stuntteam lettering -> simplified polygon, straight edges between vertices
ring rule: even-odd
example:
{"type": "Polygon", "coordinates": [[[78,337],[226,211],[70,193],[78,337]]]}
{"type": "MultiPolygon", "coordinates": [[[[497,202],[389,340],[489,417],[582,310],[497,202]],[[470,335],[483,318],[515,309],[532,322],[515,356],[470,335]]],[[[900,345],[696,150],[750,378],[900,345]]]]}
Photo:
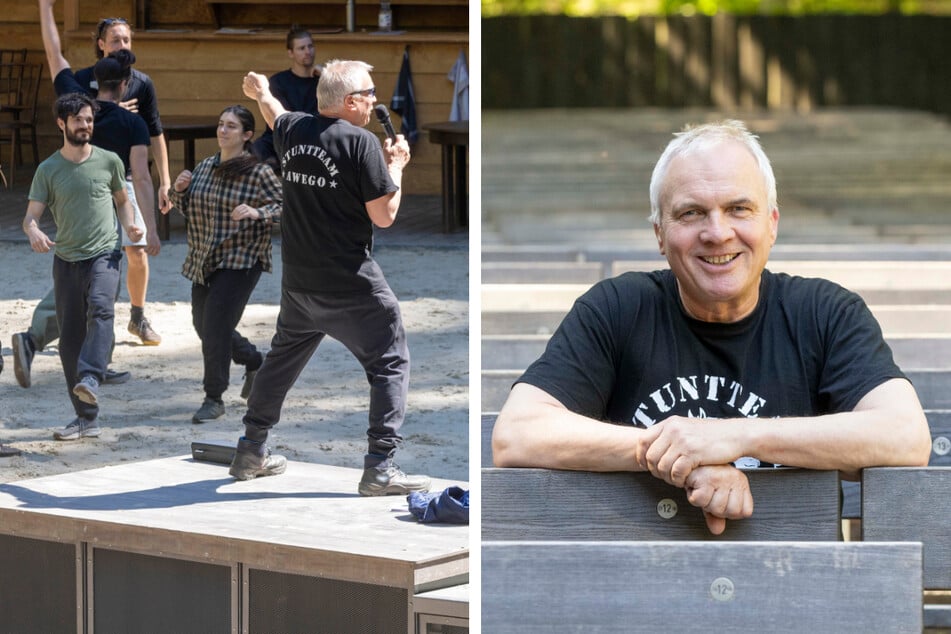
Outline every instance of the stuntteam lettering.
{"type": "MultiPolygon", "coordinates": [[[[307,156],[313,157],[323,164],[327,171],[329,177],[334,177],[338,175],[339,171],[332,159],[325,149],[315,145],[300,144],[292,147],[285,152],[281,157],[282,171],[286,169],[288,161],[294,157],[307,156]]],[[[303,181],[292,181],[295,182],[305,182],[305,184],[317,184],[303,181]]],[[[326,179],[323,180],[326,184],[326,179]]]]}
{"type": "Polygon", "coordinates": [[[766,402],[764,398],[746,389],[737,381],[728,381],[725,377],[704,375],[699,382],[697,376],[678,377],[649,393],[648,399],[638,405],[631,422],[649,427],[668,416],[679,405],[688,404],[690,415],[694,415],[694,405],[701,418],[705,412],[703,404],[716,404],[734,409],[741,417],[755,417],[766,402]]]}

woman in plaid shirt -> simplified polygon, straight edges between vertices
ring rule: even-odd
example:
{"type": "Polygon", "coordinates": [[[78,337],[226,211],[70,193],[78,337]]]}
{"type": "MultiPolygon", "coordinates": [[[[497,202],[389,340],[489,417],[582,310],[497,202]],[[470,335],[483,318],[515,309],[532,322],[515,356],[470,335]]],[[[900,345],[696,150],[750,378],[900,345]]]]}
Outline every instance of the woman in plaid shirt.
{"type": "Polygon", "coordinates": [[[250,151],[255,122],[252,114],[244,105],[226,107],[220,115],[217,132],[220,151],[200,162],[192,172],[185,170],[177,177],[170,192],[170,199],[186,218],[188,251],[183,267],[183,275],[192,281],[192,311],[193,325],[202,342],[205,399],[191,421],[201,423],[221,417],[225,412],[222,395],[229,386],[230,362],[245,366],[245,378],[241,396],[247,398],[256,372],[263,362],[263,354],[235,329],[262,271],[271,272],[271,232],[273,223],[279,221],[282,204],[282,184],[269,165],[262,162],[250,151]]]}

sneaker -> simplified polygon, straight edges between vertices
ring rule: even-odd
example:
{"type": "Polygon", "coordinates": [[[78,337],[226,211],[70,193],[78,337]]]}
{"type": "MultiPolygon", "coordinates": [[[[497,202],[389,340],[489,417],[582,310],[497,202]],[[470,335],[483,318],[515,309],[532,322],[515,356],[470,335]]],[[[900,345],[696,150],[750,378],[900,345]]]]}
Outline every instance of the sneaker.
{"type": "Polygon", "coordinates": [[[285,457],[280,455],[272,455],[265,443],[256,443],[243,437],[239,441],[229,471],[230,475],[239,480],[250,480],[259,477],[282,474],[285,470],[287,461],[285,457]]]}
{"type": "Polygon", "coordinates": [[[117,371],[110,369],[106,369],[103,379],[102,384],[107,385],[115,385],[127,383],[131,378],[131,373],[128,371],[117,371]]]}
{"type": "Polygon", "coordinates": [[[431,483],[430,478],[422,475],[408,475],[403,472],[398,465],[390,461],[386,461],[375,467],[365,469],[357,490],[361,496],[406,495],[414,491],[428,491],[431,483]]]}
{"type": "Polygon", "coordinates": [[[225,407],[221,401],[205,397],[201,406],[193,416],[192,421],[195,424],[201,424],[219,418],[225,414],[225,407]]]}
{"type": "Polygon", "coordinates": [[[143,345],[150,346],[159,345],[162,341],[161,336],[156,333],[152,328],[148,320],[144,317],[138,322],[131,320],[128,325],[128,332],[140,338],[143,345]]]}
{"type": "Polygon", "coordinates": [[[22,452],[18,449],[0,443],[0,458],[19,456],[22,452]]]}
{"type": "Polygon", "coordinates": [[[100,429],[96,420],[91,421],[78,417],[64,428],[54,430],[53,435],[56,440],[70,441],[85,438],[94,438],[100,436],[100,429]]]}
{"type": "Polygon", "coordinates": [[[31,364],[36,350],[29,332],[16,333],[12,337],[12,347],[14,363],[14,370],[15,376],[19,385],[24,388],[29,388],[31,385],[31,364]]]}
{"type": "Polygon", "coordinates": [[[99,384],[93,376],[86,375],[75,385],[72,391],[74,395],[78,397],[80,401],[92,405],[98,405],[98,399],[97,395],[99,384]]]}

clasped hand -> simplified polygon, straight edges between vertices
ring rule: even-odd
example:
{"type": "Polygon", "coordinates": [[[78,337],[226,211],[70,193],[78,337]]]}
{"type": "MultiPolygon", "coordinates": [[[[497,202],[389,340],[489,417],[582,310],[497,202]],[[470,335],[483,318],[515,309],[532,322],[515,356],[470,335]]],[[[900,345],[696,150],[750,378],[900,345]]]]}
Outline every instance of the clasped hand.
{"type": "Polygon", "coordinates": [[[714,534],[723,533],[726,519],[741,519],[751,516],[753,509],[753,500],[746,475],[730,463],[740,455],[731,438],[731,423],[714,419],[695,419],[680,417],[672,417],[644,431],[644,440],[639,446],[636,459],[640,467],[668,483],[686,489],[688,501],[703,511],[709,530],[714,534]]]}

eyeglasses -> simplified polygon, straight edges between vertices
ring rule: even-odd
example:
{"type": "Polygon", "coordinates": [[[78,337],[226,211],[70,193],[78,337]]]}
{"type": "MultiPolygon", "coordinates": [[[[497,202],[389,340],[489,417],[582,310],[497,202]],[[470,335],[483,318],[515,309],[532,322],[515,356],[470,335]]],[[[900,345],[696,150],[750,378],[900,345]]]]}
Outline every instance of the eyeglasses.
{"type": "Polygon", "coordinates": [[[101,39],[104,30],[116,24],[122,24],[129,25],[125,18],[105,18],[100,21],[98,25],[98,34],[101,39]]]}
{"type": "Polygon", "coordinates": [[[367,97],[372,97],[376,95],[376,90],[375,86],[370,88],[362,90],[355,91],[348,94],[349,96],[353,96],[360,95],[367,97]]]}

